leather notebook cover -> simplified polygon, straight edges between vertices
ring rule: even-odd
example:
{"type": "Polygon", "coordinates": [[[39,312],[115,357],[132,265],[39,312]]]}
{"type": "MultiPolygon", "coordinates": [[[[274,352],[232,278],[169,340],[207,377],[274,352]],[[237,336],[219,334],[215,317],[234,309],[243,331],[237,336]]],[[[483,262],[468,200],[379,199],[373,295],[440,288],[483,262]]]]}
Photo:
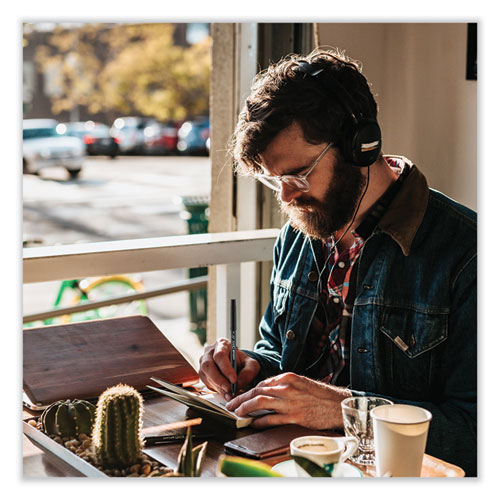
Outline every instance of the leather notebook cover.
{"type": "Polygon", "coordinates": [[[140,391],[145,390],[147,385],[151,385],[151,375],[176,384],[189,384],[199,380],[197,372],[147,316],[130,316],[128,317],[96,320],[24,329],[23,336],[23,389],[32,402],[40,406],[49,404],[55,401],[75,398],[91,400],[95,399],[107,388],[121,383],[130,385],[140,391]]]}
{"type": "Polygon", "coordinates": [[[298,437],[309,435],[314,435],[335,436],[336,434],[331,431],[319,431],[293,424],[289,424],[275,427],[259,432],[229,441],[224,444],[225,451],[229,454],[234,454],[256,459],[265,459],[274,456],[288,453],[290,441],[298,437]]]}

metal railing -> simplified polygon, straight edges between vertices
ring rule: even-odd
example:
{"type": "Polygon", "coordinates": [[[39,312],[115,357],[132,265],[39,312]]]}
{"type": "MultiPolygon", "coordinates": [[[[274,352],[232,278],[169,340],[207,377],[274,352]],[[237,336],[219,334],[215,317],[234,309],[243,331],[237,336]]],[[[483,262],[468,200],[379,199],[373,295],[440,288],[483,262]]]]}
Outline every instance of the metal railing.
{"type": "Polygon", "coordinates": [[[157,288],[142,292],[127,293],[126,295],[118,295],[107,299],[90,301],[71,306],[54,308],[49,310],[23,316],[23,323],[30,323],[36,321],[42,321],[51,318],[88,311],[117,304],[129,303],[140,300],[186,291],[191,291],[206,288],[208,281],[208,276],[206,276],[176,282],[166,287],[157,288]]]}

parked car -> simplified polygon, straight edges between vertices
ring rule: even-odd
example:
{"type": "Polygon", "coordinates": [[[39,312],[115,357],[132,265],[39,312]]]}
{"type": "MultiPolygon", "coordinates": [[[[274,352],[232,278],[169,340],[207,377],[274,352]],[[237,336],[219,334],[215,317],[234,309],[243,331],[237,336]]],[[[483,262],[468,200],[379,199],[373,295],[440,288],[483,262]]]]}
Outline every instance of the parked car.
{"type": "Polygon", "coordinates": [[[183,123],[178,132],[178,140],[177,149],[182,154],[195,154],[208,155],[209,153],[210,122],[208,117],[204,117],[193,120],[190,120],[183,123]]]}
{"type": "Polygon", "coordinates": [[[105,155],[114,158],[118,154],[119,148],[119,139],[110,135],[110,127],[102,123],[97,123],[91,120],[84,122],[71,122],[62,124],[66,127],[65,135],[78,137],[83,141],[86,146],[87,155],[105,155]]]}
{"type": "Polygon", "coordinates": [[[114,122],[111,128],[110,132],[112,136],[118,139],[119,147],[119,152],[125,154],[145,154],[145,129],[150,126],[156,123],[154,120],[141,117],[119,117],[114,122]]]}
{"type": "Polygon", "coordinates": [[[146,153],[164,155],[173,154],[177,153],[178,133],[181,123],[170,122],[166,123],[154,123],[145,128],[145,147],[146,153]]]}
{"type": "Polygon", "coordinates": [[[79,174],[83,166],[86,155],[86,149],[82,140],[78,138],[64,135],[64,127],[58,121],[50,119],[28,119],[23,121],[23,173],[28,173],[37,174],[43,168],[58,166],[64,167],[69,173],[72,178],[76,178],[79,174]]]}

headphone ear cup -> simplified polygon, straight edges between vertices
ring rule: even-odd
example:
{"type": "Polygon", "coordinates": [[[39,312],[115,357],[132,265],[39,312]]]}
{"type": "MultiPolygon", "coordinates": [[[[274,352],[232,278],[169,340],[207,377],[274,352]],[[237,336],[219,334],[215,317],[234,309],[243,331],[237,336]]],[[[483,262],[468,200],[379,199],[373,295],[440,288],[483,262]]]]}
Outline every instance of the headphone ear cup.
{"type": "Polygon", "coordinates": [[[371,120],[363,119],[355,125],[354,124],[351,134],[347,134],[346,139],[347,144],[345,150],[348,151],[351,157],[349,160],[355,166],[363,167],[368,166],[376,161],[381,151],[382,145],[381,130],[376,120],[371,120]]]}

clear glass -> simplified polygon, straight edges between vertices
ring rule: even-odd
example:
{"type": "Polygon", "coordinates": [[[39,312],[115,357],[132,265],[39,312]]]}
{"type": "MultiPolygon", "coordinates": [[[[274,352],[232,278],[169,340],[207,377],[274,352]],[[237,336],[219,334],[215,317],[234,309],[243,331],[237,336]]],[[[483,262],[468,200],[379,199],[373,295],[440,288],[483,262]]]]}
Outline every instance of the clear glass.
{"type": "Polygon", "coordinates": [[[394,403],[387,399],[376,397],[353,397],[343,400],[341,404],[344,424],[344,428],[346,436],[355,436],[359,441],[358,450],[351,456],[350,460],[356,464],[367,465],[375,465],[375,460],[374,443],[373,422],[370,414],[370,410],[378,406],[385,405],[391,405],[394,403]]]}
{"type": "Polygon", "coordinates": [[[310,190],[310,185],[307,178],[314,169],[319,163],[333,144],[329,143],[314,162],[305,174],[295,175],[272,176],[264,174],[256,174],[254,177],[268,187],[276,191],[280,191],[282,182],[283,183],[287,184],[290,188],[306,192],[310,190]]]}

